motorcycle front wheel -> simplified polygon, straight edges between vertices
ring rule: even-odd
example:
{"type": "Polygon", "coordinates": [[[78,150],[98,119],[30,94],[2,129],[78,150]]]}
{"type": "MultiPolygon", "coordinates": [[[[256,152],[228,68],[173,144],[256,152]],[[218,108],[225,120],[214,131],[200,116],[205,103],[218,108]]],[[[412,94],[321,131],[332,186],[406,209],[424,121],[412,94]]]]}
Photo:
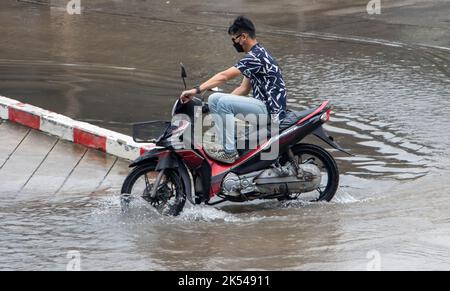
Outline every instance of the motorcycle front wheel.
{"type": "Polygon", "coordinates": [[[162,170],[163,172],[156,171],[156,163],[154,164],[149,164],[136,167],[127,177],[122,186],[121,205],[123,210],[125,211],[129,209],[129,204],[135,199],[143,199],[149,203],[161,214],[169,216],[177,216],[183,210],[186,200],[185,190],[179,174],[175,169],[168,169],[162,170]],[[155,187],[157,187],[154,198],[151,195],[155,187]]]}

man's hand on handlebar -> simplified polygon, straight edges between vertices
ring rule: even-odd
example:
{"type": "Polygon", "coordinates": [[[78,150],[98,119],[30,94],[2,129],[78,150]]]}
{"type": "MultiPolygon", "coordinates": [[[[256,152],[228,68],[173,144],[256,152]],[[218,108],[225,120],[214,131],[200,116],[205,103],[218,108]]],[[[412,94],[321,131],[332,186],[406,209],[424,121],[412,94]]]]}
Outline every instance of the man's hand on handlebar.
{"type": "Polygon", "coordinates": [[[192,90],[187,90],[182,92],[180,96],[180,99],[183,104],[188,102],[196,95],[197,91],[196,89],[190,89],[192,90]]]}

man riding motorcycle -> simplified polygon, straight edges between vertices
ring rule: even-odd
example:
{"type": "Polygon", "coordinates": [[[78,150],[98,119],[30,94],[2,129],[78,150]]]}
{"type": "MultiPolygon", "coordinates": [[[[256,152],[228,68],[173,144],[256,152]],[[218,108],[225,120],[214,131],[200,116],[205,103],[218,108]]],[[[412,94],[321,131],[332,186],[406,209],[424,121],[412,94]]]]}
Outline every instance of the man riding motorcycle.
{"type": "MultiPolygon", "coordinates": [[[[215,127],[221,148],[214,153],[214,158],[219,161],[230,164],[235,162],[239,156],[235,146],[234,129],[234,119],[236,115],[247,116],[251,114],[258,116],[270,114],[272,123],[278,123],[286,116],[286,90],[281,71],[276,61],[270,54],[256,39],[256,33],[254,25],[251,20],[243,16],[238,16],[228,30],[228,34],[232,36],[233,45],[238,53],[245,52],[245,56],[234,66],[214,76],[194,89],[183,91],[180,97],[182,103],[188,102],[197,94],[221,85],[243,74],[243,82],[231,94],[215,93],[208,98],[208,105],[215,122],[215,127]],[[253,98],[243,97],[249,94],[251,88],[253,92],[253,98]]],[[[258,124],[252,124],[255,128],[258,124]]]]}

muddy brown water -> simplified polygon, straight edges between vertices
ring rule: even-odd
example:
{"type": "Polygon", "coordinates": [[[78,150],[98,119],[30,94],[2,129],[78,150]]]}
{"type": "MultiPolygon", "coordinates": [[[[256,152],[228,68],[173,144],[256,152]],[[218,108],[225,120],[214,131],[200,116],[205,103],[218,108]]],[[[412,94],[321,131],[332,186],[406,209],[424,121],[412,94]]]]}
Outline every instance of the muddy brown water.
{"type": "MultiPolygon", "coordinates": [[[[305,201],[283,203],[270,201],[218,207],[187,207],[179,218],[162,218],[144,204],[136,206],[131,213],[121,214],[117,188],[106,193],[65,195],[36,199],[4,196],[0,203],[0,270],[42,269],[63,270],[70,261],[68,251],[79,251],[82,269],[270,269],[299,269],[303,270],[340,269],[365,270],[374,266],[384,269],[450,269],[450,178],[449,154],[450,134],[448,127],[450,108],[449,49],[385,41],[369,41],[365,38],[311,37],[289,31],[281,33],[268,25],[259,40],[273,52],[282,67],[289,93],[288,107],[299,111],[330,99],[334,107],[332,118],[326,128],[344,148],[351,150],[355,157],[349,157],[333,151],[341,170],[341,184],[337,195],[331,203],[310,204],[305,201]]],[[[6,1],[1,4],[2,32],[7,40],[0,44],[0,94],[121,132],[129,134],[132,122],[169,118],[172,105],[182,89],[177,65],[181,60],[187,67],[191,86],[234,63],[238,58],[221,26],[204,25],[211,15],[203,13],[196,24],[194,19],[181,24],[146,18],[144,12],[123,8],[123,1],[113,1],[113,9],[104,1],[98,1],[97,12],[68,17],[62,8],[20,2],[6,1]]],[[[236,82],[223,88],[230,91],[236,82]]]]}

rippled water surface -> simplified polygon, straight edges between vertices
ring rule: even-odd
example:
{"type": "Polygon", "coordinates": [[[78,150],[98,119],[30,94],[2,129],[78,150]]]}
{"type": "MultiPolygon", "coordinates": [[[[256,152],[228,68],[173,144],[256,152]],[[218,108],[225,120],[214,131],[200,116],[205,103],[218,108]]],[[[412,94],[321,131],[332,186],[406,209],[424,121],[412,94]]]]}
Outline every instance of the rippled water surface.
{"type": "MultiPolygon", "coordinates": [[[[341,170],[341,184],[337,195],[331,203],[314,204],[301,201],[287,203],[273,202],[251,203],[243,205],[230,204],[220,207],[188,207],[178,218],[162,218],[143,203],[135,206],[130,213],[120,213],[118,189],[103,193],[52,196],[35,199],[13,195],[1,198],[0,207],[0,270],[41,269],[64,270],[68,262],[67,251],[80,251],[82,269],[308,269],[348,269],[365,270],[373,251],[380,253],[382,269],[450,269],[450,174],[449,158],[450,132],[448,128],[450,105],[449,50],[298,37],[273,33],[262,36],[261,42],[268,45],[282,67],[289,92],[288,107],[299,111],[330,99],[335,108],[331,120],[326,128],[342,146],[353,153],[352,158],[332,150],[341,170]]],[[[94,45],[91,53],[77,50],[79,44],[65,40],[82,57],[76,62],[66,56],[20,58],[14,54],[0,56],[0,94],[7,96],[124,133],[129,133],[131,122],[169,118],[171,106],[182,88],[176,63],[181,59],[188,64],[189,82],[194,83],[233,63],[237,55],[225,53],[208,56],[211,61],[204,61],[197,52],[197,44],[191,40],[184,41],[184,53],[175,61],[173,51],[151,51],[156,57],[143,60],[144,64],[131,54],[124,56],[128,62],[108,56],[96,62],[89,60],[90,54],[101,54],[94,45]]],[[[80,23],[125,23],[134,27],[133,38],[149,29],[161,32],[157,23],[105,15],[91,20],[87,15],[80,23]]],[[[206,34],[219,37],[223,32],[199,25],[193,29],[191,37],[206,34]]],[[[47,20],[39,8],[27,6],[22,15],[47,20]]],[[[84,37],[92,42],[101,27],[92,27],[92,35],[84,37]]],[[[175,26],[173,33],[180,37],[188,29],[175,26]]]]}

